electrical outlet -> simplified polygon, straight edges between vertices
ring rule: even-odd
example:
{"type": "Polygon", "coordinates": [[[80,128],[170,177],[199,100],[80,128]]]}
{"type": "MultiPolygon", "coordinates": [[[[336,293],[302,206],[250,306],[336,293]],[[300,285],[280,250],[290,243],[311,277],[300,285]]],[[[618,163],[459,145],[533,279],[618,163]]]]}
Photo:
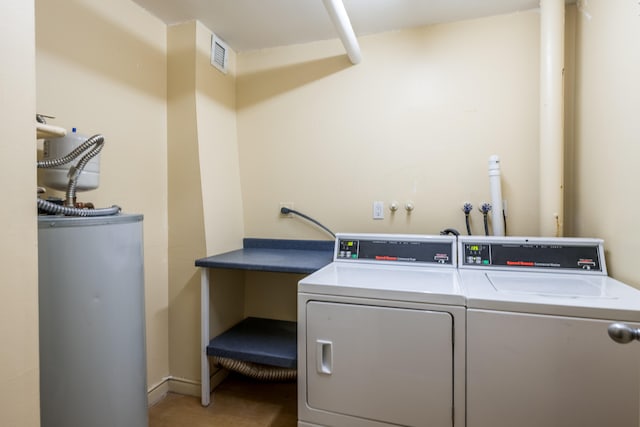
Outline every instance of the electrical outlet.
{"type": "Polygon", "coordinates": [[[280,211],[283,207],[286,208],[290,209],[294,209],[294,203],[292,202],[280,202],[280,206],[279,211],[280,213],[280,217],[285,218],[292,218],[294,215],[292,213],[284,214],[280,212],[280,211]]]}
{"type": "Polygon", "coordinates": [[[373,219],[375,220],[379,220],[384,219],[384,202],[382,201],[374,201],[373,204],[373,219]]]}

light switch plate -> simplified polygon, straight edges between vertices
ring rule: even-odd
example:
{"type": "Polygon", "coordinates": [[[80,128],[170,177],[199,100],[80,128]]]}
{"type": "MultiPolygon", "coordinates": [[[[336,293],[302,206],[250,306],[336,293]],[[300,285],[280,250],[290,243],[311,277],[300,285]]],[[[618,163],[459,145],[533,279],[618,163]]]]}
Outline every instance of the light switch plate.
{"type": "Polygon", "coordinates": [[[382,201],[374,201],[373,204],[373,219],[375,220],[379,220],[384,219],[384,202],[382,201]]]}

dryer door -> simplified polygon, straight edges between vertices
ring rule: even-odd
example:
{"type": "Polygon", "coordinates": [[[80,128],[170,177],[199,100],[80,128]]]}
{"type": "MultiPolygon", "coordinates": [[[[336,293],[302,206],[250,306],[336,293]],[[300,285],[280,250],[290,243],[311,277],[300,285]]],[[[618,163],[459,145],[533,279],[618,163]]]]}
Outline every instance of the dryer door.
{"type": "Polygon", "coordinates": [[[307,404],[313,408],[359,418],[407,426],[451,426],[453,405],[453,320],[450,313],[442,312],[351,304],[310,301],[307,305],[307,338],[306,342],[307,372],[307,404]]]}
{"type": "Polygon", "coordinates": [[[467,313],[467,427],[568,427],[614,427],[635,427],[639,426],[640,376],[640,346],[617,344],[608,337],[607,328],[611,322],[602,320],[469,309],[467,313]]]}

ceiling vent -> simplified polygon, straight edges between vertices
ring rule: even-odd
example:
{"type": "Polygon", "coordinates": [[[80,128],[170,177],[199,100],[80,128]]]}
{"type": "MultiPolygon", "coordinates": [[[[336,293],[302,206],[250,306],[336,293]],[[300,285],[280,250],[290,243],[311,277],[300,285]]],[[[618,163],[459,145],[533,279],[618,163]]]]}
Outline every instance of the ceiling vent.
{"type": "Polygon", "coordinates": [[[228,53],[229,48],[223,41],[214,34],[212,34],[211,53],[211,64],[217,68],[217,69],[226,74],[227,73],[228,53]]]}

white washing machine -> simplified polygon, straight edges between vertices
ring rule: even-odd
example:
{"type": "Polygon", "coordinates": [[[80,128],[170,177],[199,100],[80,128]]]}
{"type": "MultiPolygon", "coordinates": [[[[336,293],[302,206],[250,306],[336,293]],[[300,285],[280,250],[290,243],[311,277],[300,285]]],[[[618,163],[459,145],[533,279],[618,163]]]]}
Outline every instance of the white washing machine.
{"type": "Polygon", "coordinates": [[[298,426],[434,426],[463,426],[465,417],[465,298],[460,288],[456,267],[456,239],[450,236],[337,234],[333,262],[300,281],[298,291],[298,426]]]}
{"type": "Polygon", "coordinates": [[[459,238],[459,272],[462,286],[467,296],[467,427],[604,427],[639,427],[640,347],[639,343],[621,345],[608,337],[608,327],[615,322],[625,322],[634,329],[640,326],[640,291],[607,276],[602,240],[559,238],[561,239],[465,236],[459,238]]]}

